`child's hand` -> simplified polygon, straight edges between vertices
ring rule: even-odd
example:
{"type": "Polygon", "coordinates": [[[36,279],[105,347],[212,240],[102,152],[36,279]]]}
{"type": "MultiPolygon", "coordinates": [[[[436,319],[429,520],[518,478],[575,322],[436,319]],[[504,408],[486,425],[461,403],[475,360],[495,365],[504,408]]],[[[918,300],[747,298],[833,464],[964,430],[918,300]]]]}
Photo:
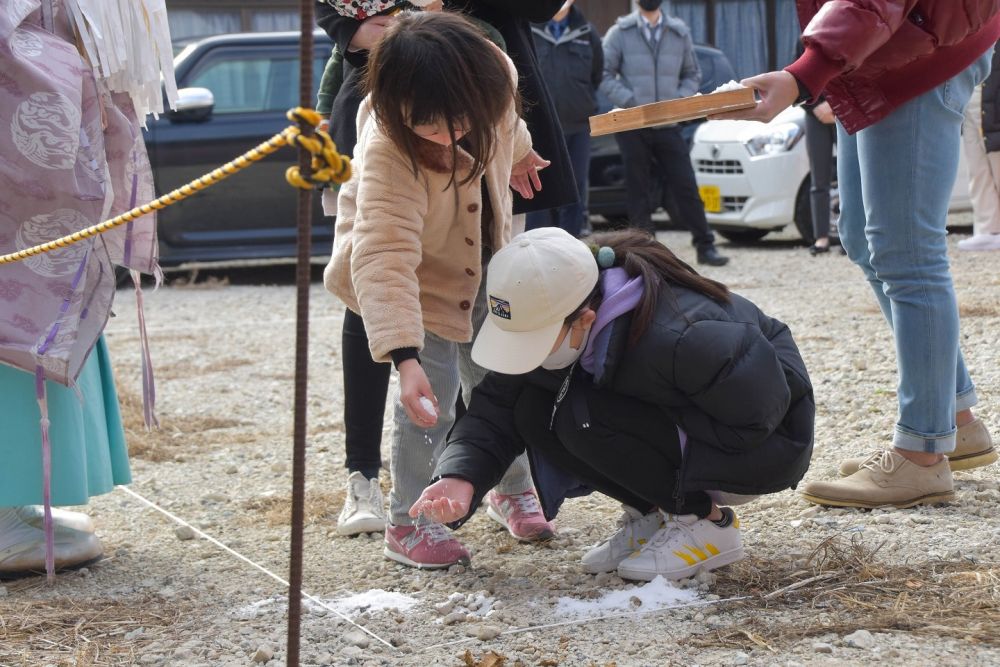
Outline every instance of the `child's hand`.
{"type": "Polygon", "coordinates": [[[420,497],[409,510],[409,515],[415,519],[422,514],[432,521],[439,523],[448,523],[461,519],[468,513],[474,493],[474,488],[472,484],[465,480],[454,478],[444,478],[425,488],[420,497]]]}
{"type": "Polygon", "coordinates": [[[414,359],[407,359],[399,364],[400,387],[401,401],[408,416],[414,424],[422,428],[431,428],[437,423],[438,403],[425,373],[418,361],[414,359]],[[430,413],[422,403],[421,398],[425,398],[433,405],[434,411],[430,413]]]}
{"type": "Polygon", "coordinates": [[[530,150],[526,156],[512,166],[510,182],[510,186],[525,199],[533,199],[535,191],[541,191],[542,187],[538,172],[552,163],[540,157],[534,150],[530,150]]]}
{"type": "Polygon", "coordinates": [[[349,44],[349,51],[367,51],[372,49],[380,40],[385,30],[395,18],[392,16],[381,15],[368,18],[362,21],[349,44]]]}

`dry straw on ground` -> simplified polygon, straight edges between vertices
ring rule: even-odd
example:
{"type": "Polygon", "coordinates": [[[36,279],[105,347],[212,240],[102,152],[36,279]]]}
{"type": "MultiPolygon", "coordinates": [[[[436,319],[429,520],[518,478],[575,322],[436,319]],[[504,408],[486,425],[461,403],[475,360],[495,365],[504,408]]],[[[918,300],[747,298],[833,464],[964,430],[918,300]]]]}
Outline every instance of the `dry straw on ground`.
{"type": "MultiPolygon", "coordinates": [[[[178,605],[152,595],[138,595],[118,599],[98,598],[60,597],[41,599],[22,598],[20,602],[11,601],[0,606],[0,665],[32,667],[43,664],[64,667],[100,667],[136,664],[144,645],[152,641],[170,636],[182,614],[178,605]],[[128,633],[135,634],[126,639],[128,633]]],[[[41,585],[35,579],[18,585],[7,585],[17,591],[41,585]]]]}
{"type": "MultiPolygon", "coordinates": [[[[258,497],[244,502],[244,508],[253,514],[244,514],[248,521],[255,522],[262,516],[267,525],[273,527],[290,525],[291,509],[291,496],[286,494],[258,497]]],[[[319,491],[307,491],[305,497],[305,525],[311,525],[322,523],[331,525],[344,502],[344,490],[339,489],[331,492],[319,491]]]]}
{"type": "Polygon", "coordinates": [[[214,416],[182,415],[160,415],[160,426],[151,430],[144,425],[142,397],[125,389],[119,381],[119,402],[130,456],[154,462],[183,461],[193,447],[222,444],[233,439],[243,439],[242,435],[225,430],[246,426],[243,422],[214,416]]]}
{"type": "Polygon", "coordinates": [[[756,598],[739,604],[744,612],[737,624],[685,640],[698,647],[764,648],[775,652],[803,639],[832,633],[845,634],[859,629],[924,633],[991,644],[1000,643],[995,629],[1000,622],[1000,565],[933,561],[910,564],[888,564],[879,557],[879,547],[867,547],[859,540],[838,536],[823,541],[811,553],[805,567],[798,567],[789,560],[770,561],[752,557],[739,563],[720,577],[714,592],[723,597],[751,595],[756,598]],[[759,614],[760,609],[787,610],[793,614],[759,614]]]}

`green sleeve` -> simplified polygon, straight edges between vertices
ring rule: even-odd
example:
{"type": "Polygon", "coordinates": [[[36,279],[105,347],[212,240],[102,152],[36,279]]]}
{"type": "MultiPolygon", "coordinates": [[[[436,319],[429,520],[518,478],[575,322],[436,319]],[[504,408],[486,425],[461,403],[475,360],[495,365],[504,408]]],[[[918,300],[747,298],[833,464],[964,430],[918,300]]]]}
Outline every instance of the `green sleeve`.
{"type": "Polygon", "coordinates": [[[344,81],[343,64],[343,55],[335,45],[325,67],[318,90],[316,110],[321,116],[328,117],[332,110],[334,100],[344,81]]]}

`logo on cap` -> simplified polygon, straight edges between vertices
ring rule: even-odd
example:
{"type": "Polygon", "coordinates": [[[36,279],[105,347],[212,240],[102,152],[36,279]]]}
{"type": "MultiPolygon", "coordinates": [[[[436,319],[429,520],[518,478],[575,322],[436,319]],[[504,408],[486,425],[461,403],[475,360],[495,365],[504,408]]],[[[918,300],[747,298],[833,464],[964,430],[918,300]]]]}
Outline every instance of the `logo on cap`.
{"type": "Polygon", "coordinates": [[[490,309],[493,315],[507,320],[511,320],[511,310],[509,302],[491,295],[489,298],[490,302],[490,309]]]}

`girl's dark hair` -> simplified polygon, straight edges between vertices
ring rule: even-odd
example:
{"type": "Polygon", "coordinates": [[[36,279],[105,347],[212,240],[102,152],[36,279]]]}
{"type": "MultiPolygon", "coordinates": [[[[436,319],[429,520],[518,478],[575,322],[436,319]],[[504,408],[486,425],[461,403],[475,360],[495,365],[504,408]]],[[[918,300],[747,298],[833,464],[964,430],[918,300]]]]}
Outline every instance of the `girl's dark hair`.
{"type": "MultiPolygon", "coordinates": [[[[630,277],[642,276],[644,286],[643,297],[634,312],[628,341],[633,344],[645,333],[653,318],[662,288],[672,300],[671,286],[680,286],[704,295],[720,303],[727,303],[731,300],[728,288],[723,284],[700,275],[695,269],[681,260],[670,250],[647,233],[636,230],[625,230],[613,232],[594,234],[587,238],[587,243],[597,248],[604,246],[611,247],[615,256],[614,266],[623,268],[630,277]]],[[[565,320],[570,322],[579,316],[579,311],[585,308],[596,309],[603,299],[599,281],[598,285],[579,310],[565,320]]]]}
{"type": "Polygon", "coordinates": [[[424,141],[411,131],[412,126],[443,121],[451,134],[463,127],[467,130],[461,144],[473,157],[473,168],[469,174],[457,180],[458,146],[452,143],[452,176],[449,186],[457,183],[464,185],[480,177],[494,153],[496,141],[496,126],[501,123],[511,104],[520,112],[519,97],[508,63],[476,27],[458,14],[447,12],[403,12],[394,20],[370,55],[363,89],[369,93],[376,120],[384,132],[410,158],[415,175],[418,169],[419,142],[424,141]]]}

